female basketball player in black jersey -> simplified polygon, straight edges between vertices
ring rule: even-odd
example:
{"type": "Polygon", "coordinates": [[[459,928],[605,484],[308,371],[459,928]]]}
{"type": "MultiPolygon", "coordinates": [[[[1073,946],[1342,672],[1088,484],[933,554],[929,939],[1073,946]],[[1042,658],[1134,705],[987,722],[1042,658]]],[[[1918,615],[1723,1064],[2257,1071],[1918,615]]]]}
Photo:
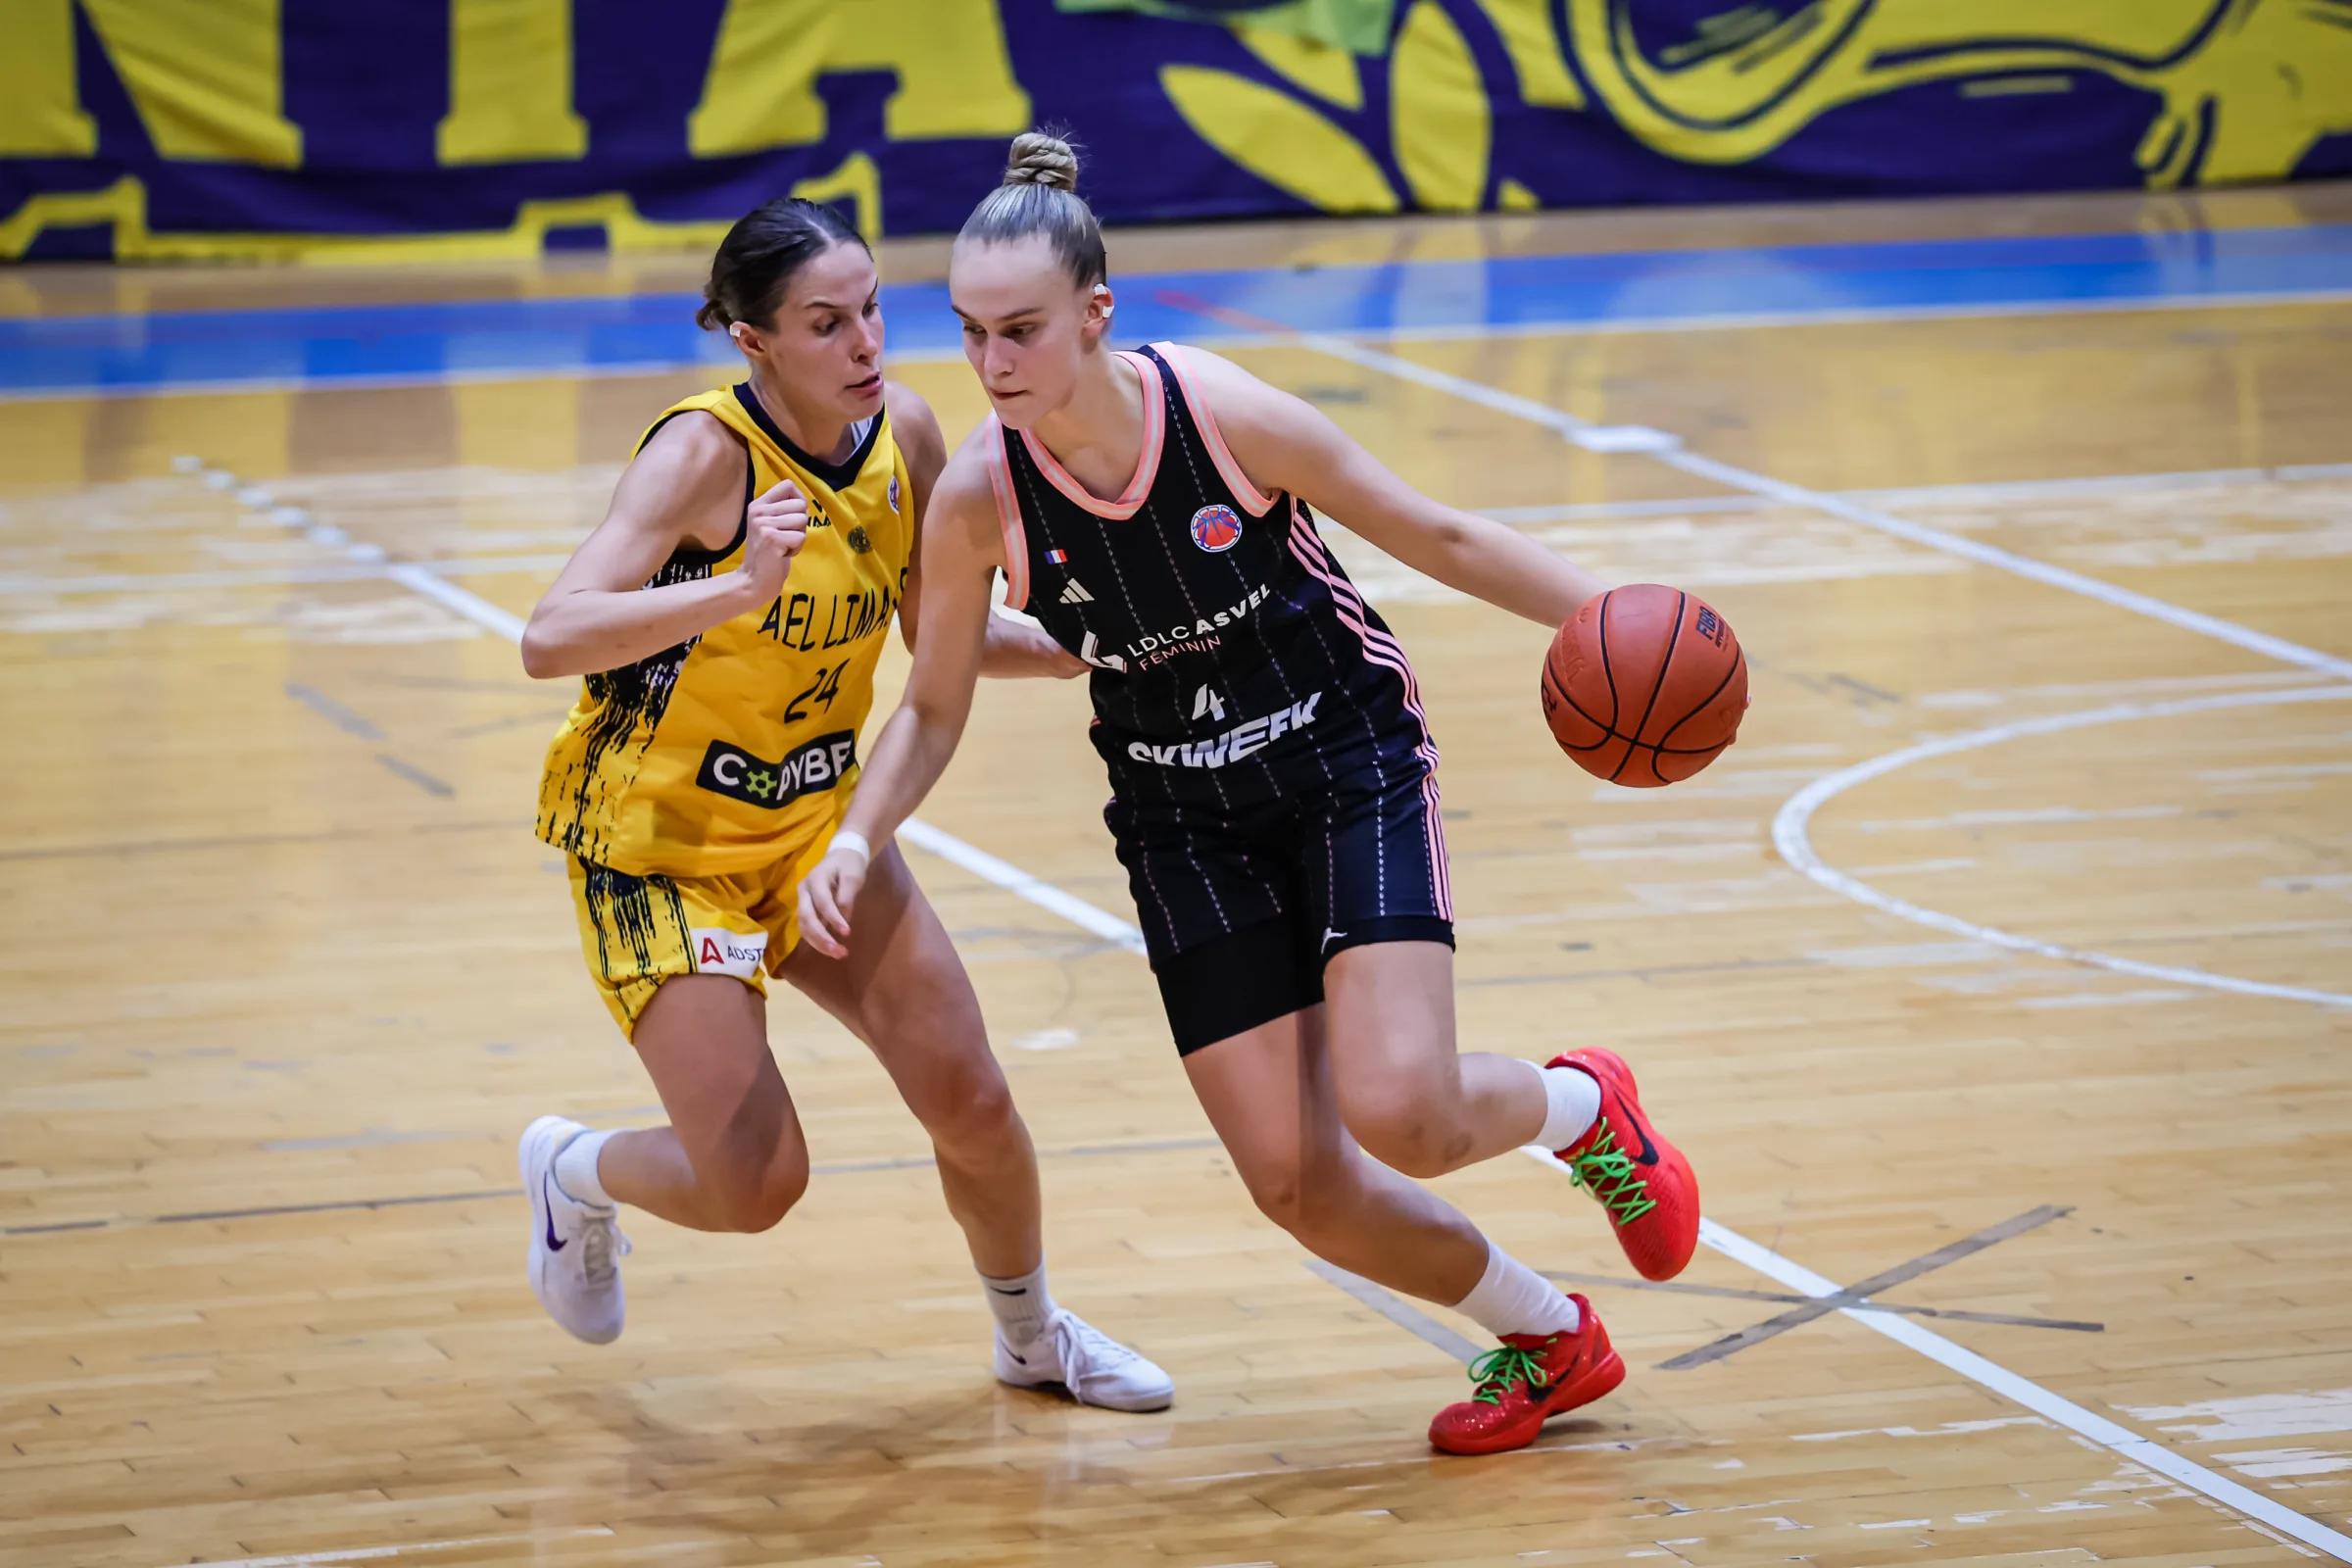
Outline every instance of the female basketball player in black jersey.
{"type": "MultiPolygon", "coordinates": [[[[966,720],[997,574],[1062,648],[1092,666],[1093,738],[1115,792],[1106,811],[1187,1076],[1261,1210],[1321,1257],[1399,1291],[1458,1308],[1504,1342],[1473,1365],[1474,1397],[1440,1411],[1429,1435],[1449,1452],[1493,1452],[1529,1444],[1547,1418],[1605,1395],[1625,1374],[1591,1307],[1494,1248],[1463,1215],[1413,1183],[1531,1143],[1553,1149],[1607,1208],[1628,1256],[1650,1279],[1678,1274],[1695,1248],[1699,1199],[1687,1163],[1642,1115],[1632,1074],[1608,1051],[1569,1051],[1548,1064],[1455,1051],[1451,907],[1430,740],[1410,664],[1314,532],[1312,506],[1438,580],[1551,628],[1604,585],[1512,531],[1419,496],[1309,406],[1215,356],[1170,343],[1117,354],[1102,346],[1113,314],[1102,244],[1066,143],[1034,133],[1015,140],[1007,176],[961,229],[950,281],[970,360],[995,410],[947,464],[924,529],[925,625],[904,700],[881,733],[845,829],[879,844],[912,811],[946,766],[966,720]]],[[[802,927],[828,954],[848,941],[867,862],[836,852],[801,884],[802,927]]]]}

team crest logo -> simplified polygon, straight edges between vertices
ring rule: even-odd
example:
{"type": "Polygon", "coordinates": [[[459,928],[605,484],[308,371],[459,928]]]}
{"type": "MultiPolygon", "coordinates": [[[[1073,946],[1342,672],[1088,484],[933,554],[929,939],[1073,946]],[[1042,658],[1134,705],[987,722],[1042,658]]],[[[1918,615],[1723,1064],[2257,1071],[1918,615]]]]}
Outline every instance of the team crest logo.
{"type": "Polygon", "coordinates": [[[887,493],[887,502],[894,514],[900,512],[901,486],[898,478],[895,474],[888,480],[887,493]]]}
{"type": "Polygon", "coordinates": [[[1227,552],[1238,542],[1242,531],[1241,518],[1231,508],[1221,505],[1211,505],[1197,512],[1191,519],[1190,530],[1193,541],[1202,551],[1214,554],[1227,552]]]}
{"type": "Polygon", "coordinates": [[[845,535],[846,541],[854,552],[859,554],[871,553],[873,546],[870,537],[861,523],[854,526],[845,535]]]}

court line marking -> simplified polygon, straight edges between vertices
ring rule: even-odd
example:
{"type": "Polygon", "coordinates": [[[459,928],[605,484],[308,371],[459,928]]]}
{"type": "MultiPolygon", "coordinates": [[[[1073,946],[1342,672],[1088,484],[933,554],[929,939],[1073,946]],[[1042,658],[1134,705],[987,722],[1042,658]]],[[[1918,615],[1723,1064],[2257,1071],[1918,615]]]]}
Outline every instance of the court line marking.
{"type": "MultiPolygon", "coordinates": [[[[114,572],[45,576],[24,574],[0,577],[0,596],[97,593],[175,592],[382,581],[391,577],[393,565],[357,558],[347,563],[170,573],[114,572]]],[[[453,558],[400,564],[441,576],[552,573],[568,561],[567,553],[527,556],[453,558]]]]}
{"type": "Polygon", "coordinates": [[[1147,950],[1139,928],[1099,908],[972,845],[911,816],[901,826],[900,835],[919,847],[1049,911],[1093,934],[1140,956],[1147,950]]]}
{"type": "Polygon", "coordinates": [[[2352,303],[2352,289],[2158,293],[2136,298],[2034,299],[1974,304],[1834,308],[1709,315],[1696,313],[1616,318],[1592,321],[1522,321],[1486,325],[1464,322],[1390,329],[1350,328],[1328,335],[1372,341],[1432,342],[1560,335],[1611,335],[1782,328],[1791,326],[1864,324],[2027,318],[2048,315],[2095,315],[2258,307],[2265,305],[2303,306],[2352,303]]]}
{"type": "MultiPolygon", "coordinates": [[[[2352,662],[1955,534],[1915,524],[1864,504],[1817,492],[1694,454],[1669,436],[1669,444],[1648,448],[1646,454],[1686,472],[1753,494],[1818,511],[2196,632],[2277,661],[2352,681],[2352,662]]],[[[1896,1315],[1841,1306],[1843,1314],[1982,1385],[2291,1538],[2352,1563],[2352,1538],[2307,1518],[1896,1315]]],[[[1557,409],[1390,355],[1316,334],[1299,334],[1300,342],[1332,357],[1397,375],[1557,430],[1572,439],[1600,427],[1557,409]]],[[[1810,1296],[1835,1296],[1836,1284],[1708,1220],[1701,1220],[1701,1237],[1715,1250],[1810,1296]]],[[[2348,1005],[2352,999],[2292,988],[2258,987],[2258,983],[2085,954],[2125,972],[2348,1005]]],[[[1871,891],[1866,902],[1941,929],[1955,929],[1952,919],[1871,891]]],[[[2074,951],[1981,927],[1962,934],[2050,956],[2076,956],[2074,951]]],[[[1804,845],[1808,859],[1840,882],[1853,882],[1820,863],[1804,845]]],[[[2320,694],[2265,694],[2255,696],[2321,700],[2320,694]]],[[[1775,845],[1788,854],[1776,816],[1775,845]]],[[[1557,1169],[1548,1152],[1528,1152],[1557,1169]]]]}
{"type": "MultiPolygon", "coordinates": [[[[1974,1352],[1905,1317],[1861,1306],[1839,1306],[1838,1312],[1941,1365],[1951,1371],[2147,1469],[2160,1473],[2257,1524],[2324,1551],[2340,1562],[2352,1563],[2352,1538],[2233,1481],[1974,1352]]],[[[1701,1219],[1699,1239],[1714,1250],[1805,1295],[1819,1298],[1839,1295],[1837,1284],[1709,1219],[1701,1219]]],[[[1525,1148],[1521,1152],[1565,1177],[1567,1171],[1548,1151],[1525,1148]]]]}
{"type": "MultiPolygon", "coordinates": [[[[2352,1563],[2352,1537],[2333,1531],[1967,1349],[1900,1315],[1848,1306],[1837,1310],[1960,1375],[2126,1457],[2196,1491],[2237,1513],[2352,1563]]],[[[925,848],[953,846],[956,863],[994,884],[1137,953],[1144,949],[1140,929],[952,835],[926,825],[912,841],[925,848]]],[[[1841,1287],[1713,1221],[1701,1219],[1701,1239],[1728,1257],[1809,1297],[1836,1296],[1841,1287]]],[[[518,639],[521,622],[486,601],[477,601],[489,615],[513,624],[518,639]]],[[[1567,1170],[1545,1150],[1522,1150],[1564,1176],[1567,1170]]],[[[439,589],[469,599],[476,597],[457,585],[431,579],[439,589]]]]}
{"type": "MultiPolygon", "coordinates": [[[[1657,443],[1632,449],[1693,476],[1789,506],[1823,513],[1929,548],[2034,580],[2283,662],[2300,665],[2341,680],[2352,681],[2352,662],[2096,578],[1948,531],[1915,523],[1858,500],[1797,485],[1693,453],[1668,432],[1654,432],[1657,443]]],[[[1603,426],[1544,403],[1325,334],[1292,334],[1298,344],[1336,359],[1389,374],[1551,429],[1572,441],[1629,427],[1603,426]]]]}
{"type": "MultiPolygon", "coordinates": [[[[1843,499],[1878,505],[1946,505],[1971,501],[2059,500],[2075,496],[2312,482],[2352,478],[2352,464],[2324,464],[1961,483],[1898,488],[1823,492],[1843,499]]],[[[21,574],[0,576],[0,597],[112,593],[175,592],[383,581],[390,577],[392,564],[359,558],[348,563],[157,573],[120,572],[50,575],[21,574]]],[[[1492,519],[1515,525],[1752,512],[1759,498],[1743,494],[1712,494],[1690,497],[1468,509],[1492,519]]],[[[446,579],[482,575],[552,573],[567,562],[567,554],[438,558],[399,564],[446,579]]]]}
{"type": "MultiPolygon", "coordinates": [[[[1545,1269],[1537,1271],[1554,1282],[1605,1289],[1692,1296],[1787,1305],[1802,1305],[1813,1298],[1788,1293],[1650,1280],[1583,1272],[1545,1269]]],[[[1867,1303],[1876,1309],[1911,1316],[1946,1319],[2001,1327],[2016,1327],[2082,1333],[2105,1333],[2106,1325],[2102,1323],[1875,1300],[1867,1303]]]]}
{"type": "Polygon", "coordinates": [[[2150,963],[2084,949],[2071,948],[1978,923],[1903,901],[1827,863],[1813,847],[1807,831],[1812,816],[1824,804],[1853,787],[1920,761],[1989,747],[2017,739],[2113,723],[2161,718],[2219,710],[2352,700],[2352,685],[2274,691],[2243,691],[2156,703],[2123,703],[2096,710],[2005,723],[1915,745],[1829,773],[1796,793],[1780,808],[1771,825],[1775,848],[1789,865],[1828,890],[1899,918],[1992,946],[2132,976],[2244,995],[2352,1008],[2352,995],[2243,979],[2190,967],[2150,963]]]}
{"type": "Polygon", "coordinates": [[[518,644],[525,628],[525,620],[473,593],[420,567],[404,564],[385,568],[385,577],[437,604],[518,644]]]}
{"type": "MultiPolygon", "coordinates": [[[[1326,336],[1381,342],[1429,342],[1570,335],[1615,335],[2037,317],[2047,315],[2119,314],[2352,303],[2352,289],[2159,294],[2122,299],[2039,299],[1970,305],[1922,305],[1746,313],[1666,315],[1595,320],[1538,320],[1485,324],[1473,322],[1334,329],[1326,336]]],[[[731,361],[700,356],[599,365],[558,364],[511,368],[394,372],[344,378],[270,377],[158,382],[149,384],[90,383],[0,388],[0,404],[76,398],[106,401],[130,398],[375,390],[554,379],[618,378],[724,368],[731,361]]],[[[1271,338],[1298,335],[1286,327],[1279,334],[1263,331],[1233,332],[1186,339],[1208,348],[1266,346],[1271,338]]],[[[892,351],[887,358],[903,365],[953,365],[963,358],[960,348],[943,347],[892,351]]]]}
{"type": "MultiPolygon", "coordinates": [[[[1972,1382],[2209,1497],[2246,1519],[2325,1550],[2341,1562],[2352,1563],[2352,1538],[2308,1518],[1962,1347],[1898,1314],[1855,1305],[1836,1309],[1972,1382]]],[[[1811,1298],[1838,1297],[1843,1288],[1712,1220],[1701,1219],[1701,1240],[1729,1258],[1811,1298]]],[[[993,882],[998,877],[978,868],[985,863],[1011,873],[1000,885],[1035,903],[1034,890],[1048,885],[982,852],[972,851],[973,859],[961,862],[993,882]]],[[[1141,931],[1055,889],[1056,899],[1091,910],[1090,931],[1116,927],[1133,934],[1133,945],[1140,948],[1141,931]]],[[[1559,1175],[1569,1174],[1550,1152],[1533,1148],[1520,1151],[1559,1175]]]]}
{"type": "MultiPolygon", "coordinates": [[[[2352,464],[2325,464],[2060,477],[1823,492],[1842,499],[1883,506],[1944,505],[1974,501],[2032,501],[2152,491],[2217,489],[2255,484],[2290,484],[2352,478],[2352,464]]],[[[1631,501],[1535,505],[1472,510],[1494,520],[1514,524],[1599,520],[1691,514],[1732,513],[1755,510],[1756,497],[1737,494],[1715,494],[1695,497],[1631,501]]]]}
{"type": "Polygon", "coordinates": [[[1375,1283],[1310,1254],[1302,1260],[1304,1267],[1370,1309],[1467,1366],[1483,1352],[1482,1348],[1447,1326],[1433,1319],[1406,1300],[1375,1283]]]}
{"type": "MultiPolygon", "coordinates": [[[[1615,450],[1637,451],[1698,477],[1802,509],[1821,512],[2224,642],[2263,657],[2352,683],[2352,662],[2299,644],[1947,531],[1917,524],[1852,499],[1813,490],[1692,453],[1668,432],[1649,431],[1655,442],[1611,445],[1615,450]]],[[[1843,778],[1843,787],[1876,774],[1867,762],[1807,786],[1775,815],[1775,843],[1790,863],[1820,885],[1902,918],[2011,949],[2141,976],[2253,995],[2337,1005],[2352,1005],[2352,998],[2304,988],[2272,986],[2183,967],[2153,965],[2050,944],[1945,916],[1881,893],[1822,862],[1801,832],[1825,783],[1843,778]]],[[[1549,428],[1574,441],[1603,433],[1615,438],[1644,427],[1605,427],[1549,405],[1391,355],[1319,334],[1299,333],[1294,341],[1330,357],[1387,373],[1549,428]]],[[[2130,716],[2111,710],[1979,732],[1978,746],[2021,735],[2130,716]]],[[[1163,301],[1221,319],[1274,325],[1189,297],[1162,293],[1163,301]]],[[[1933,741],[1894,756],[1905,761],[1966,748],[1933,741]]]]}
{"type": "MultiPolygon", "coordinates": [[[[462,1202],[514,1200],[516,1188],[488,1189],[145,1215],[122,1215],[0,1226],[0,1238],[122,1230],[150,1226],[227,1222],[345,1211],[388,1209],[462,1202]]],[[[1037,1150],[1038,1159],[1119,1157],[1152,1153],[1209,1152],[1223,1147],[1213,1135],[1126,1141],[1037,1150]]],[[[809,1167],[811,1176],[836,1176],[935,1168],[935,1155],[906,1155],[814,1163],[809,1167]]],[[[419,1134],[399,1141],[450,1141],[471,1136],[463,1134],[419,1134]]]]}
{"type": "Polygon", "coordinates": [[[2070,1207],[2044,1204],[1845,1287],[1837,1297],[1809,1298],[1791,1309],[1660,1363],[1659,1370],[1683,1370],[1721,1359],[1812,1321],[1844,1304],[1879,1305],[1870,1298],[1884,1291],[1982,1251],[2001,1242],[2073,1213],[2070,1207]]]}
{"type": "Polygon", "coordinates": [[[511,1545],[616,1536],[610,1527],[582,1527],[564,1531],[527,1531],[505,1535],[234,1559],[190,1559],[210,1568],[309,1568],[319,1565],[381,1560],[416,1554],[458,1550],[489,1545],[511,1545]]]}

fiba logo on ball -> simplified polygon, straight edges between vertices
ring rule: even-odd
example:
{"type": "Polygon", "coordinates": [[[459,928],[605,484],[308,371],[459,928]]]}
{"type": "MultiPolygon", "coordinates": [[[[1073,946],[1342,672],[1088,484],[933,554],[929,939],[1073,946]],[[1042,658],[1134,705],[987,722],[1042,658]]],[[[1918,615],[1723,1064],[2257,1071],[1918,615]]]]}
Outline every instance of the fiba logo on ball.
{"type": "Polygon", "coordinates": [[[1240,517],[1232,509],[1223,505],[1211,505],[1199,510],[1191,519],[1190,529],[1193,540],[1200,550],[1210,553],[1223,553],[1233,547],[1241,536],[1242,526],[1240,517]]]}

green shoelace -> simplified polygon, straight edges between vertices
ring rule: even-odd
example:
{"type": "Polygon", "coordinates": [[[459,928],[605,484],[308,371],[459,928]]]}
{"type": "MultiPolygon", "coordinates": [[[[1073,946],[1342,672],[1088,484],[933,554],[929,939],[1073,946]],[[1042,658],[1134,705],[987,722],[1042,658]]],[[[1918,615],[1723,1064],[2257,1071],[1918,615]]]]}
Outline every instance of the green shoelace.
{"type": "Polygon", "coordinates": [[[1539,1352],[1506,1345],[1473,1359],[1468,1373],[1478,1383],[1473,1395],[1473,1401],[1499,1405],[1513,1383],[1526,1384],[1532,1398],[1538,1390],[1548,1387],[1539,1352]]]}
{"type": "Polygon", "coordinates": [[[1654,1209],[1657,1203],[1646,1193],[1646,1181],[1632,1158],[1617,1148],[1615,1130],[1604,1123],[1592,1148],[1568,1159],[1572,1183],[1592,1193],[1609,1212],[1620,1229],[1654,1209]]]}

